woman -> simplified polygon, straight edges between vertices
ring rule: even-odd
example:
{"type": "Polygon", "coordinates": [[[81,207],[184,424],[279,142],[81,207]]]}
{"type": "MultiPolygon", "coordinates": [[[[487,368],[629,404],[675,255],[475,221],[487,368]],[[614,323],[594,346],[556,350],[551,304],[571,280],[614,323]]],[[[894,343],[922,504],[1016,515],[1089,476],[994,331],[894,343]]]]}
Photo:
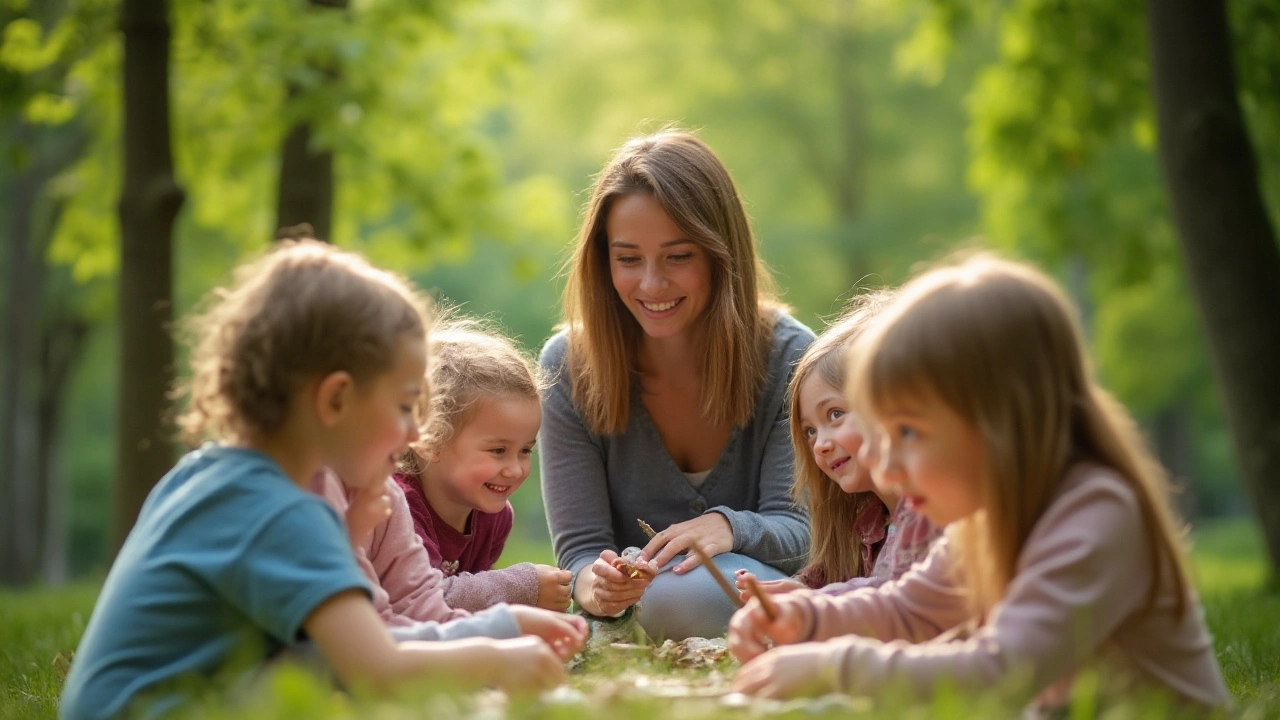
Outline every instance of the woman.
{"type": "Polygon", "coordinates": [[[696,544],[727,574],[745,568],[764,580],[784,577],[804,564],[809,532],[807,516],[789,497],[793,465],[784,394],[793,366],[814,337],[773,299],[769,276],[757,258],[747,217],[728,172],[707,146],[689,134],[671,131],[627,142],[598,178],[568,270],[563,329],[547,343],[540,360],[553,383],[546,395],[539,445],[544,500],[559,565],[573,573],[572,596],[581,609],[598,616],[617,616],[642,599],[638,620],[651,636],[673,638],[723,635],[733,609],[691,550],[696,544]],[[640,546],[661,572],[633,577],[618,568],[618,548],[640,546]],[[662,529],[653,539],[645,538],[637,519],[662,529]]]}

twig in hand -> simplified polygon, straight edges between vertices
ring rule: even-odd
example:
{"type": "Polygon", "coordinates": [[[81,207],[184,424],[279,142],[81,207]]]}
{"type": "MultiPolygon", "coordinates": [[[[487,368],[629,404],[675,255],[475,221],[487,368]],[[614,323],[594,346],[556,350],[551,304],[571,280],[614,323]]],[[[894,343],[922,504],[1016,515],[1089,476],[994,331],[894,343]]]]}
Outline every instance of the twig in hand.
{"type": "Polygon", "coordinates": [[[642,519],[636,519],[640,527],[645,533],[647,537],[652,538],[657,534],[652,527],[642,519]]]}
{"type": "Polygon", "coordinates": [[[691,549],[697,556],[733,604],[735,608],[742,608],[743,604],[735,588],[731,585],[711,559],[696,543],[691,543],[691,549]]]}
{"type": "Polygon", "coordinates": [[[744,578],[746,583],[749,593],[758,600],[767,618],[771,621],[777,621],[777,613],[776,608],[772,601],[768,597],[767,593],[763,591],[754,577],[748,575],[744,578]]]}

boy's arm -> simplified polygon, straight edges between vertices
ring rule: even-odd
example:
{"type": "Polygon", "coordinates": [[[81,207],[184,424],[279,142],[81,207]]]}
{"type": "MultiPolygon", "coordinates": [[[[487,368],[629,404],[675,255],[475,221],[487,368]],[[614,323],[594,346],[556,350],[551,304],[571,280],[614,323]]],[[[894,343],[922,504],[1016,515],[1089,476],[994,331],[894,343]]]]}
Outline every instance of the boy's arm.
{"type": "Polygon", "coordinates": [[[363,687],[384,693],[410,680],[430,680],[438,682],[440,687],[473,687],[496,684],[515,690],[549,687],[564,677],[564,667],[547,645],[536,637],[497,642],[484,639],[471,639],[434,643],[395,643],[368,600],[359,592],[351,589],[327,598],[305,620],[304,627],[342,683],[349,687],[363,687]]]}

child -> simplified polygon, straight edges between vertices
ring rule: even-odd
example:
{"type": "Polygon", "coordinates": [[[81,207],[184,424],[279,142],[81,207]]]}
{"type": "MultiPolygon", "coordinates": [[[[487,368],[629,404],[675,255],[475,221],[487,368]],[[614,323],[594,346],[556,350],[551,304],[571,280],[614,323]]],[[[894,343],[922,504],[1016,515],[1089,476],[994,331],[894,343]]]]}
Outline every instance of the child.
{"type": "MultiPolygon", "coordinates": [[[[847,350],[871,318],[887,304],[891,294],[882,292],[860,296],[853,308],[815,340],[798,363],[789,387],[791,436],[796,460],[796,477],[792,493],[797,503],[807,502],[812,528],[809,563],[795,578],[760,582],[761,588],[770,593],[822,588],[823,593],[838,594],[862,587],[874,587],[895,578],[924,557],[939,531],[925,518],[909,510],[895,489],[875,482],[867,466],[858,460],[865,433],[857,416],[850,412],[843,391],[847,350]]],[[[748,599],[746,571],[738,571],[736,580],[743,602],[748,599]]]]}
{"type": "Polygon", "coordinates": [[[325,470],[312,477],[310,490],[323,497],[337,511],[345,516],[358,564],[373,586],[373,604],[396,640],[446,640],[473,637],[509,638],[528,633],[541,637],[554,647],[567,635],[586,634],[586,623],[582,618],[535,607],[498,603],[474,615],[449,606],[445,600],[445,578],[434,566],[421,540],[415,533],[413,519],[401,488],[390,476],[382,483],[359,489],[348,488],[335,473],[325,470]]]}
{"type": "MultiPolygon", "coordinates": [[[[311,641],[342,684],[384,690],[414,679],[499,685],[508,688],[544,687],[564,677],[560,658],[538,638],[395,644],[369,601],[369,585],[355,563],[340,517],[304,487],[322,466],[332,467],[357,488],[383,481],[418,430],[413,414],[425,368],[426,304],[397,277],[369,266],[362,258],[312,241],[288,243],[238,271],[235,287],[212,295],[212,305],[194,324],[190,409],[180,422],[190,437],[215,440],[184,457],[153,489],[109,573],[67,679],[59,710],[62,718],[114,717],[145,709],[156,715],[176,708],[190,695],[192,679],[234,676],[238,670],[260,667],[269,655],[305,637],[311,641]]],[[[580,646],[584,638],[572,637],[566,644],[580,646]]]]}
{"type": "Polygon", "coordinates": [[[428,382],[433,392],[422,408],[427,421],[395,479],[405,494],[417,533],[429,553],[432,564],[444,573],[444,600],[452,607],[478,611],[499,602],[522,603],[563,611],[569,607],[569,573],[552,566],[521,563],[502,570],[492,570],[513,524],[513,510],[508,499],[529,475],[532,452],[541,422],[539,373],[508,339],[486,329],[475,319],[444,319],[432,330],[430,344],[432,363],[428,382]]]}
{"type": "Polygon", "coordinates": [[[924,562],[898,580],[875,589],[836,597],[799,594],[777,596],[773,622],[754,601],[733,617],[729,642],[736,656],[747,662],[734,681],[737,690],[754,694],[779,696],[835,690],[872,696],[900,683],[925,696],[945,680],[954,687],[978,691],[998,683],[1048,709],[1066,701],[1075,672],[1091,664],[1108,691],[1136,685],[1161,688],[1202,707],[1230,703],[1197,596],[1188,581],[1165,476],[1142,442],[1129,414],[1092,380],[1074,315],[1059,289],[1040,272],[1016,263],[981,256],[955,267],[932,270],[909,284],[895,302],[871,324],[854,349],[848,390],[883,434],[878,465],[884,481],[899,484],[911,507],[949,528],[924,562]],[[766,638],[778,644],[830,640],[763,652],[766,638]]]}

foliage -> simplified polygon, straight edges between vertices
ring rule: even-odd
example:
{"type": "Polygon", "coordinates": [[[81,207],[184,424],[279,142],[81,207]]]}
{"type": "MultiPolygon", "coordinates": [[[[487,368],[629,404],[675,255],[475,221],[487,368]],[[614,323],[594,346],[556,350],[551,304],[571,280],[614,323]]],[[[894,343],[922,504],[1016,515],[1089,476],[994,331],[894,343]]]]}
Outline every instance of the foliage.
{"type": "MultiPolygon", "coordinates": [[[[1020,0],[1004,3],[973,0],[903,0],[916,16],[916,28],[901,50],[922,72],[938,74],[966,32],[996,32],[999,57],[980,72],[969,97],[970,185],[982,199],[984,225],[995,242],[1052,266],[1065,267],[1077,262],[1088,268],[1087,286],[1074,288],[1086,311],[1097,308],[1095,343],[1101,373],[1142,418],[1150,419],[1179,407],[1190,394],[1199,426],[1220,428],[1224,423],[1219,399],[1205,390],[1211,386],[1206,347],[1190,309],[1188,289],[1178,257],[1157,165],[1144,6],[1139,3],[1020,0]]],[[[1230,2],[1242,101],[1251,125],[1272,213],[1280,212],[1280,134],[1280,72],[1280,10],[1264,0],[1230,2]]],[[[1234,469],[1220,468],[1219,473],[1234,477],[1234,469]]]]}
{"type": "MultiPolygon", "coordinates": [[[[1083,306],[1101,377],[1145,421],[1185,408],[1193,415],[1195,492],[1225,498],[1201,506],[1230,509],[1239,503],[1222,419],[1172,237],[1153,147],[1141,5],[1090,0],[888,0],[596,3],[579,0],[478,0],[448,5],[421,0],[352,0],[349,12],[309,12],[303,0],[173,0],[175,163],[189,197],[178,227],[178,303],[184,310],[271,235],[280,137],[292,119],[308,119],[317,129],[316,143],[337,151],[336,238],[474,312],[493,315],[536,352],[559,316],[559,266],[572,239],[592,176],[626,137],[673,123],[697,129],[730,167],[751,213],[763,253],[798,317],[816,328],[859,286],[896,284],[917,266],[964,244],[987,243],[1056,270],[1083,306]],[[290,80],[306,90],[291,101],[283,89],[290,80]],[[339,67],[338,81],[315,68],[339,67]]],[[[115,202],[119,194],[119,55],[115,0],[0,3],[0,105],[48,123],[66,117],[92,131],[84,159],[52,185],[68,201],[51,258],[74,269],[103,332],[93,338],[68,404],[64,466],[72,481],[72,545],[79,571],[100,563],[113,425],[115,202]]],[[[1267,0],[1231,2],[1242,90],[1273,208],[1280,207],[1279,11],[1267,0]]],[[[535,475],[515,498],[518,535],[546,538],[535,475]]],[[[24,153],[0,136],[6,158],[24,153]]]]}

